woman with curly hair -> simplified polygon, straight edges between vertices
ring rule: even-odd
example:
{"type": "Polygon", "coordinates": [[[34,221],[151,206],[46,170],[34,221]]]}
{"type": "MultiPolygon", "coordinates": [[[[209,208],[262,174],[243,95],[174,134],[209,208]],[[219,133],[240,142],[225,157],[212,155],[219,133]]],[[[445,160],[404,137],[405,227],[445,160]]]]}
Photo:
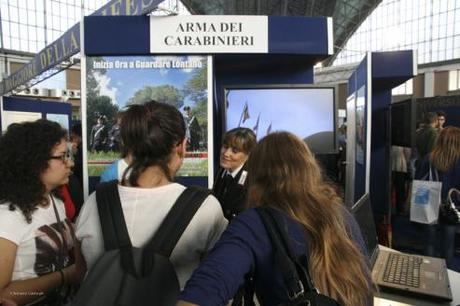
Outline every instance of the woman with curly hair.
{"type": "Polygon", "coordinates": [[[235,293],[247,274],[252,272],[255,292],[261,305],[284,305],[290,303],[292,296],[288,296],[288,291],[294,289],[285,284],[272,244],[267,231],[255,207],[263,207],[272,211],[274,216],[286,231],[294,254],[304,265],[308,264],[310,275],[319,292],[337,301],[344,306],[363,306],[372,305],[372,284],[370,272],[365,257],[365,246],[357,223],[346,209],[332,187],[326,183],[317,162],[305,142],[288,132],[277,132],[268,135],[259,142],[252,151],[248,161],[248,202],[252,208],[238,215],[230,224],[213,249],[187,283],[178,305],[225,305],[235,293]]]}
{"type": "Polygon", "coordinates": [[[45,120],[10,125],[4,135],[0,137],[0,171],[2,178],[0,189],[0,298],[12,300],[19,305],[54,305],[59,302],[63,292],[67,291],[69,285],[77,280],[75,266],[69,252],[73,245],[73,232],[71,223],[66,218],[64,204],[55,194],[55,190],[60,186],[67,183],[73,163],[66,141],[66,131],[57,123],[45,120]]]}

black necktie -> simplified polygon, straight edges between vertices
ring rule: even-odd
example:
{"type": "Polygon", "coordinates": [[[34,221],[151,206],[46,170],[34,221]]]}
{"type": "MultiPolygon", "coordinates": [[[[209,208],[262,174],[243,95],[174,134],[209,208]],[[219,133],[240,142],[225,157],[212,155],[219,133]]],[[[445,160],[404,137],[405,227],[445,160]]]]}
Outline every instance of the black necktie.
{"type": "Polygon", "coordinates": [[[233,178],[231,174],[227,171],[225,175],[224,174],[223,183],[223,193],[225,194],[227,192],[228,188],[232,183],[233,182],[233,178]]]}

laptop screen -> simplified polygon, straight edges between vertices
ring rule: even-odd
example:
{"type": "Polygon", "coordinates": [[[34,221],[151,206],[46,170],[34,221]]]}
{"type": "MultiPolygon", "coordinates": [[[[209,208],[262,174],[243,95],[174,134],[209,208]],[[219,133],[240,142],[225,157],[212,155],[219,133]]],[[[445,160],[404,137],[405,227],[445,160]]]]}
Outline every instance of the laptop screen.
{"type": "Polygon", "coordinates": [[[368,194],[364,195],[354,207],[352,212],[359,226],[365,242],[366,244],[368,255],[372,265],[374,261],[376,259],[378,247],[378,243],[375,224],[369,196],[368,194]]]}

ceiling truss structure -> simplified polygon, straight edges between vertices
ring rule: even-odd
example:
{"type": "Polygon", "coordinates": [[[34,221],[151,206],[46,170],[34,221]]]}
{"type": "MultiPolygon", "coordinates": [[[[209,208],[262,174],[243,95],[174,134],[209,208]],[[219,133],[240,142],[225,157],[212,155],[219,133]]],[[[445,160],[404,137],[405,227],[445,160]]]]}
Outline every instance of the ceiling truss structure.
{"type": "Polygon", "coordinates": [[[333,16],[334,40],[334,55],[327,59],[323,64],[330,65],[347,41],[365,19],[377,6],[382,0],[277,0],[183,0],[181,1],[192,14],[211,15],[263,15],[286,16],[333,16]]]}

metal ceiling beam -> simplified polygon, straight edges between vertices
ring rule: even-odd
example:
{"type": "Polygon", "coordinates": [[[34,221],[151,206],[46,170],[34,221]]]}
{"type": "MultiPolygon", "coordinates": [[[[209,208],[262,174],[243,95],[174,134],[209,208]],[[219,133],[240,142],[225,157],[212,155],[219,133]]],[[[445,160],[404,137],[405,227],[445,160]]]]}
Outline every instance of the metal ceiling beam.
{"type": "Polygon", "coordinates": [[[308,0],[268,0],[264,1],[260,0],[181,0],[182,2],[192,14],[215,15],[264,15],[287,16],[333,16],[334,40],[334,55],[322,64],[330,66],[339,51],[365,19],[382,0],[330,0],[326,1],[308,0]]]}

